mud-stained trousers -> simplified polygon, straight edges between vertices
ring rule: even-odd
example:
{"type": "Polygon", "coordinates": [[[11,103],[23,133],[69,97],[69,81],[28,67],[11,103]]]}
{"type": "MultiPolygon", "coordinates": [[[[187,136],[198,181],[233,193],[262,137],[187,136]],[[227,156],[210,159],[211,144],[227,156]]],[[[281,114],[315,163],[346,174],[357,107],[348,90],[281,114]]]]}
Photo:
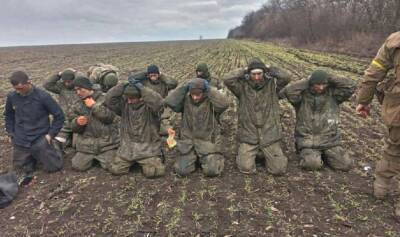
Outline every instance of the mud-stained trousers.
{"type": "Polygon", "coordinates": [[[204,175],[208,177],[214,177],[219,176],[222,172],[224,168],[224,158],[223,154],[213,153],[205,155],[198,155],[194,148],[192,148],[189,152],[185,154],[179,153],[174,164],[174,169],[176,173],[180,176],[186,176],[195,171],[196,169],[196,162],[199,161],[204,175]]]}
{"type": "Polygon", "coordinates": [[[32,177],[38,162],[42,164],[44,170],[48,172],[55,172],[60,170],[63,166],[63,159],[58,151],[57,152],[53,145],[48,143],[46,137],[42,136],[32,143],[31,147],[29,148],[24,147],[16,145],[13,146],[13,165],[14,169],[19,177],[25,176],[26,177],[32,177]]]}
{"type": "Polygon", "coordinates": [[[239,171],[246,174],[252,174],[256,173],[256,156],[259,150],[261,150],[265,157],[265,165],[268,172],[274,175],[281,175],[285,173],[287,168],[288,159],[283,153],[279,142],[277,142],[265,147],[261,147],[258,145],[253,145],[245,143],[240,143],[237,158],[236,156],[236,161],[239,171]]]}
{"type": "Polygon", "coordinates": [[[126,160],[119,156],[115,156],[111,161],[110,164],[109,171],[114,174],[117,175],[127,174],[128,173],[130,168],[133,164],[137,163],[141,166],[143,175],[147,178],[153,178],[160,177],[165,175],[165,166],[163,162],[162,163],[162,158],[158,156],[146,158],[138,160],[126,160]]]}
{"type": "Polygon", "coordinates": [[[374,192],[374,196],[379,199],[383,199],[388,193],[392,191],[394,195],[395,199],[395,215],[400,218],[400,127],[389,127],[385,139],[385,145],[382,159],[377,162],[375,171],[374,192]]]}
{"type": "Polygon", "coordinates": [[[79,171],[85,171],[89,169],[93,166],[94,161],[97,160],[102,168],[107,170],[109,169],[111,160],[116,156],[116,149],[112,149],[112,150],[105,151],[99,154],[95,154],[80,152],[76,152],[72,159],[72,168],[79,171]]]}
{"type": "Polygon", "coordinates": [[[347,171],[351,169],[352,165],[352,162],[350,158],[348,153],[340,146],[336,146],[328,149],[321,150],[319,149],[315,149],[305,148],[300,151],[300,166],[305,169],[310,170],[317,170],[322,168],[325,162],[328,166],[335,170],[347,171]]]}

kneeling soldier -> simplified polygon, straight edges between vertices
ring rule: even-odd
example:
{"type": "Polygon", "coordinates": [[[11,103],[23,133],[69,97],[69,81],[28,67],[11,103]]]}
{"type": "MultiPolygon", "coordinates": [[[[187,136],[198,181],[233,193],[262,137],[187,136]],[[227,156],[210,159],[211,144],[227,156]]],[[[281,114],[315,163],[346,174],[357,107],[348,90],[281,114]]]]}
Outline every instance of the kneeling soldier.
{"type": "Polygon", "coordinates": [[[220,136],[218,127],[219,123],[218,119],[221,113],[225,111],[229,106],[229,102],[225,96],[219,92],[216,88],[208,86],[208,82],[203,79],[197,78],[185,83],[172,92],[165,100],[165,104],[178,113],[182,113],[182,120],[180,138],[177,143],[178,155],[177,159],[174,165],[175,172],[179,175],[184,176],[189,174],[195,171],[195,165],[198,158],[205,176],[216,176],[220,175],[224,167],[224,158],[221,152],[220,136]]]}
{"type": "Polygon", "coordinates": [[[92,167],[93,161],[97,160],[104,169],[108,168],[109,161],[115,156],[119,143],[118,123],[116,122],[114,112],[110,110],[103,104],[105,97],[101,91],[93,91],[93,85],[89,79],[85,77],[78,76],[74,81],[75,90],[78,96],[81,100],[75,103],[71,108],[70,117],[72,118],[71,127],[73,132],[77,134],[76,139],[76,153],[72,160],[72,167],[77,170],[84,171],[92,167]]]}
{"type": "Polygon", "coordinates": [[[322,156],[326,162],[331,168],[339,170],[346,171],[351,168],[351,161],[348,154],[341,146],[341,139],[339,129],[340,113],[340,109],[339,105],[350,98],[355,90],[355,83],[352,79],[334,77],[321,70],[317,70],[312,73],[309,79],[298,81],[291,84],[284,88],[280,93],[281,97],[286,97],[296,110],[296,126],[295,133],[296,147],[300,154],[300,165],[306,169],[313,170],[321,168],[323,164],[322,156]]]}
{"type": "Polygon", "coordinates": [[[165,166],[162,161],[161,145],[161,141],[159,133],[160,125],[160,117],[162,113],[162,98],[159,94],[148,87],[144,87],[140,80],[130,77],[129,84],[123,83],[116,86],[109,91],[106,97],[106,103],[108,107],[114,111],[117,115],[121,116],[120,128],[121,134],[121,145],[118,150],[117,156],[112,159],[110,166],[110,171],[114,174],[125,174],[129,172],[129,168],[135,163],[139,163],[142,168],[144,176],[151,178],[165,175],[165,166]]]}

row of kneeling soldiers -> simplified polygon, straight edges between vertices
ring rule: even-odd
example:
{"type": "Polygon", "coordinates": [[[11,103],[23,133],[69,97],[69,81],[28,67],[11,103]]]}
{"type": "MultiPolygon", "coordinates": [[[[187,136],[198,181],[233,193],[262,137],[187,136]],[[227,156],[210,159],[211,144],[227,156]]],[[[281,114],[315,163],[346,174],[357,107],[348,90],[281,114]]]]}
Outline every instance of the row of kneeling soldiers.
{"type": "MultiPolygon", "coordinates": [[[[28,184],[32,179],[36,163],[40,162],[47,171],[57,171],[63,167],[63,156],[68,150],[73,150],[72,167],[77,170],[84,171],[90,168],[95,160],[104,168],[115,174],[126,174],[134,163],[139,163],[145,177],[158,177],[166,174],[162,151],[164,141],[161,136],[168,136],[167,144],[178,151],[174,163],[174,171],[180,176],[185,176],[195,171],[199,163],[204,174],[211,177],[220,175],[224,168],[224,157],[221,151],[220,116],[230,105],[229,99],[220,89],[220,82],[211,75],[205,63],[197,65],[195,78],[178,85],[177,81],[161,73],[157,66],[151,64],[145,71],[131,74],[126,82],[119,82],[119,69],[111,65],[99,64],[91,67],[87,75],[68,69],[54,75],[45,82],[44,88],[59,95],[58,103],[46,92],[34,86],[26,73],[22,71],[14,72],[9,79],[15,90],[8,95],[5,108],[6,129],[13,146],[13,164],[21,179],[21,184],[28,184]],[[174,138],[175,131],[170,124],[172,111],[182,115],[179,137],[174,138]],[[52,115],[51,123],[48,115],[52,115]]],[[[251,60],[246,68],[236,70],[226,75],[223,81],[226,87],[238,100],[238,153],[235,161],[240,172],[250,174],[256,172],[255,160],[257,153],[262,152],[265,158],[265,165],[268,172],[275,175],[280,175],[286,172],[288,160],[281,148],[282,128],[280,117],[279,99],[285,98],[295,107],[296,115],[295,142],[301,167],[312,170],[321,168],[325,164],[336,170],[348,171],[352,165],[352,160],[342,146],[339,129],[340,104],[349,99],[355,91],[356,85],[354,80],[329,74],[323,70],[316,70],[306,79],[290,83],[290,76],[281,69],[267,66],[256,58],[251,60]]],[[[390,188],[390,181],[399,177],[400,171],[400,129],[400,98],[393,98],[392,90],[397,89],[396,82],[389,87],[384,83],[384,119],[390,130],[384,157],[377,166],[374,194],[378,197],[384,197],[390,188]]],[[[400,33],[395,33],[387,40],[366,72],[365,79],[360,83],[357,112],[365,117],[369,114],[369,104],[388,70],[394,67],[400,69],[400,33]]],[[[400,202],[396,202],[396,215],[400,216],[400,202]]],[[[400,75],[397,70],[397,80],[400,75]]]]}
{"type": "MultiPolygon", "coordinates": [[[[92,167],[95,160],[104,168],[115,174],[126,174],[134,163],[138,163],[146,177],[158,177],[165,174],[165,166],[163,158],[164,137],[169,135],[167,142],[169,148],[178,149],[174,164],[174,170],[180,177],[194,172],[198,162],[206,176],[219,176],[224,169],[224,157],[222,153],[220,121],[221,114],[230,106],[229,97],[221,91],[219,80],[211,77],[206,64],[198,64],[195,78],[182,83],[178,86],[177,81],[161,73],[157,65],[151,65],[142,72],[131,73],[127,82],[119,82],[119,68],[104,64],[91,66],[87,76],[70,68],[51,76],[43,85],[44,89],[59,95],[57,104],[49,94],[32,85],[27,75],[23,72],[16,72],[9,78],[15,89],[8,97],[6,105],[6,127],[14,146],[14,166],[23,170],[23,177],[32,177],[35,164],[39,160],[47,170],[59,170],[62,166],[62,158],[64,154],[73,152],[72,167],[77,170],[84,171],[92,167]],[[171,125],[171,112],[182,113],[179,138],[170,137],[176,133],[171,125]],[[49,123],[49,114],[53,115],[53,121],[49,123]]],[[[265,158],[266,169],[269,173],[277,175],[285,173],[288,160],[282,150],[280,143],[282,136],[280,117],[279,99],[286,98],[296,108],[297,116],[296,135],[296,147],[300,155],[300,165],[307,169],[317,169],[323,167],[322,155],[328,165],[335,169],[350,170],[351,160],[340,145],[339,122],[339,105],[351,97],[355,89],[355,82],[351,79],[335,77],[322,70],[315,70],[308,79],[288,84],[291,80],[289,74],[278,68],[266,66],[260,59],[252,59],[245,69],[238,69],[228,74],[224,80],[224,84],[238,99],[238,132],[239,146],[236,161],[240,172],[251,174],[256,172],[255,157],[261,151],[265,158]]]]}

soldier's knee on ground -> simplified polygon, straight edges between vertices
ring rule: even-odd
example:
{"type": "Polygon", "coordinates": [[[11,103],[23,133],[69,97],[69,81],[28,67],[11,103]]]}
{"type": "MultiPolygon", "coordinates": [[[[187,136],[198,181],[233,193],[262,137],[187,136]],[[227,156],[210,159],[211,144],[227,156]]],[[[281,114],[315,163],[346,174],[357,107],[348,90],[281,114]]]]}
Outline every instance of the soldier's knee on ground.
{"type": "Polygon", "coordinates": [[[204,175],[208,177],[214,177],[219,176],[222,172],[224,168],[224,159],[222,155],[209,155],[209,156],[205,158],[202,162],[202,167],[204,175]]]}
{"type": "Polygon", "coordinates": [[[84,154],[79,152],[75,154],[75,155],[72,159],[72,168],[78,171],[85,171],[91,168],[93,163],[93,156],[88,154],[84,154]]]}
{"type": "Polygon", "coordinates": [[[344,171],[349,171],[352,167],[352,159],[351,161],[349,154],[342,147],[338,146],[325,150],[324,153],[325,157],[328,164],[332,169],[344,171]]]}
{"type": "Polygon", "coordinates": [[[300,151],[300,156],[301,160],[300,161],[300,165],[303,169],[310,170],[317,170],[322,168],[323,167],[323,163],[321,157],[321,153],[318,151],[310,149],[304,149],[300,151]]]}
{"type": "Polygon", "coordinates": [[[285,174],[287,170],[288,158],[283,153],[279,143],[275,143],[270,146],[262,149],[265,156],[266,162],[266,168],[269,173],[275,175],[281,175],[285,174]]]}
{"type": "Polygon", "coordinates": [[[143,165],[142,167],[143,175],[147,178],[153,178],[160,177],[165,175],[165,165],[163,164],[159,164],[161,165],[143,165]]]}
{"type": "Polygon", "coordinates": [[[258,148],[253,149],[253,145],[244,144],[240,144],[240,145],[236,159],[236,163],[239,170],[242,173],[248,174],[252,174],[256,173],[256,165],[255,161],[256,155],[258,151],[258,148]]]}
{"type": "Polygon", "coordinates": [[[120,175],[127,174],[129,171],[131,164],[131,162],[128,162],[122,159],[118,156],[114,156],[111,160],[108,165],[108,170],[114,175],[120,175]]]}
{"type": "Polygon", "coordinates": [[[197,157],[194,152],[195,151],[191,151],[189,154],[183,155],[180,156],[176,158],[176,160],[174,164],[174,172],[180,176],[186,176],[195,171],[196,168],[195,163],[197,159],[197,157]]]}

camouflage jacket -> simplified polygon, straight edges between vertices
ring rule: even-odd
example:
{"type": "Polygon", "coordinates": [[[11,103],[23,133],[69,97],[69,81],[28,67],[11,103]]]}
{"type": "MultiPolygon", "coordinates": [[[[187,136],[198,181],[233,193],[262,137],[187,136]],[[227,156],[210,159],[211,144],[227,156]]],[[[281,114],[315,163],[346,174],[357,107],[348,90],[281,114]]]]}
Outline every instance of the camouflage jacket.
{"type": "Polygon", "coordinates": [[[239,69],[230,73],[225,77],[224,82],[226,86],[238,99],[238,136],[239,142],[255,145],[259,145],[263,147],[270,145],[282,139],[282,129],[280,121],[280,111],[278,93],[280,89],[287,85],[290,81],[290,76],[286,73],[276,68],[269,68],[269,78],[266,78],[264,85],[260,86],[255,85],[251,80],[245,69],[239,69]]]}
{"type": "Polygon", "coordinates": [[[210,87],[205,99],[200,104],[194,104],[188,92],[188,82],[186,82],[170,93],[164,101],[167,106],[171,108],[175,112],[182,113],[181,131],[179,139],[177,143],[177,148],[181,154],[187,154],[190,150],[194,148],[198,155],[205,155],[215,153],[221,153],[220,132],[218,117],[229,107],[229,102],[227,98],[214,87],[210,87]]]}
{"type": "Polygon", "coordinates": [[[177,80],[174,79],[163,74],[161,74],[159,79],[156,83],[147,78],[147,72],[139,72],[141,73],[137,73],[135,77],[142,81],[142,82],[145,87],[148,87],[154,91],[161,95],[162,99],[163,98],[167,97],[169,91],[174,89],[176,88],[178,84],[177,80]]]}
{"type": "Polygon", "coordinates": [[[92,83],[100,85],[102,88],[104,85],[103,80],[105,79],[104,78],[108,73],[113,72],[119,77],[119,69],[116,67],[112,65],[99,63],[90,67],[87,73],[88,77],[92,82],[92,83]]]}
{"type": "Polygon", "coordinates": [[[322,94],[313,93],[309,88],[309,81],[308,79],[295,82],[288,85],[280,92],[281,97],[286,97],[296,110],[296,126],[295,130],[296,148],[301,149],[305,148],[324,149],[340,145],[341,140],[339,128],[340,118],[340,109],[339,105],[350,98],[355,91],[356,83],[352,79],[333,77],[331,77],[326,92],[322,94]]]}
{"type": "Polygon", "coordinates": [[[124,159],[132,161],[161,155],[161,142],[159,134],[160,124],[160,116],[162,112],[162,99],[160,95],[149,88],[144,87],[140,92],[143,100],[140,104],[132,105],[128,104],[123,95],[126,83],[121,83],[114,87],[107,93],[105,102],[106,106],[120,116],[121,116],[120,128],[121,138],[121,145],[118,151],[118,155],[124,159]]]}
{"type": "MultiPolygon", "coordinates": [[[[50,77],[44,82],[43,87],[47,90],[53,93],[58,94],[58,102],[63,111],[66,116],[71,106],[79,100],[79,98],[76,94],[73,88],[72,89],[68,89],[63,83],[60,76],[56,74],[50,77]]],[[[66,120],[70,120],[67,116],[66,120]]]]}
{"type": "Polygon", "coordinates": [[[95,91],[92,98],[96,101],[95,105],[91,108],[86,107],[82,100],[78,100],[71,108],[69,114],[72,119],[71,124],[72,131],[77,134],[76,137],[76,151],[93,154],[98,154],[112,149],[116,149],[119,145],[120,139],[119,137],[118,124],[115,118],[115,113],[107,108],[104,104],[105,97],[101,91],[95,91]],[[76,119],[80,116],[87,116],[89,121],[87,125],[81,126],[77,124],[76,119]]]}
{"type": "Polygon", "coordinates": [[[381,47],[372,62],[366,70],[363,79],[359,85],[357,96],[357,103],[366,105],[371,102],[375,93],[380,94],[379,98],[382,105],[381,112],[384,123],[388,126],[400,126],[400,32],[397,32],[390,35],[381,47]],[[384,80],[389,70],[394,69],[395,77],[390,79],[384,80]]]}

